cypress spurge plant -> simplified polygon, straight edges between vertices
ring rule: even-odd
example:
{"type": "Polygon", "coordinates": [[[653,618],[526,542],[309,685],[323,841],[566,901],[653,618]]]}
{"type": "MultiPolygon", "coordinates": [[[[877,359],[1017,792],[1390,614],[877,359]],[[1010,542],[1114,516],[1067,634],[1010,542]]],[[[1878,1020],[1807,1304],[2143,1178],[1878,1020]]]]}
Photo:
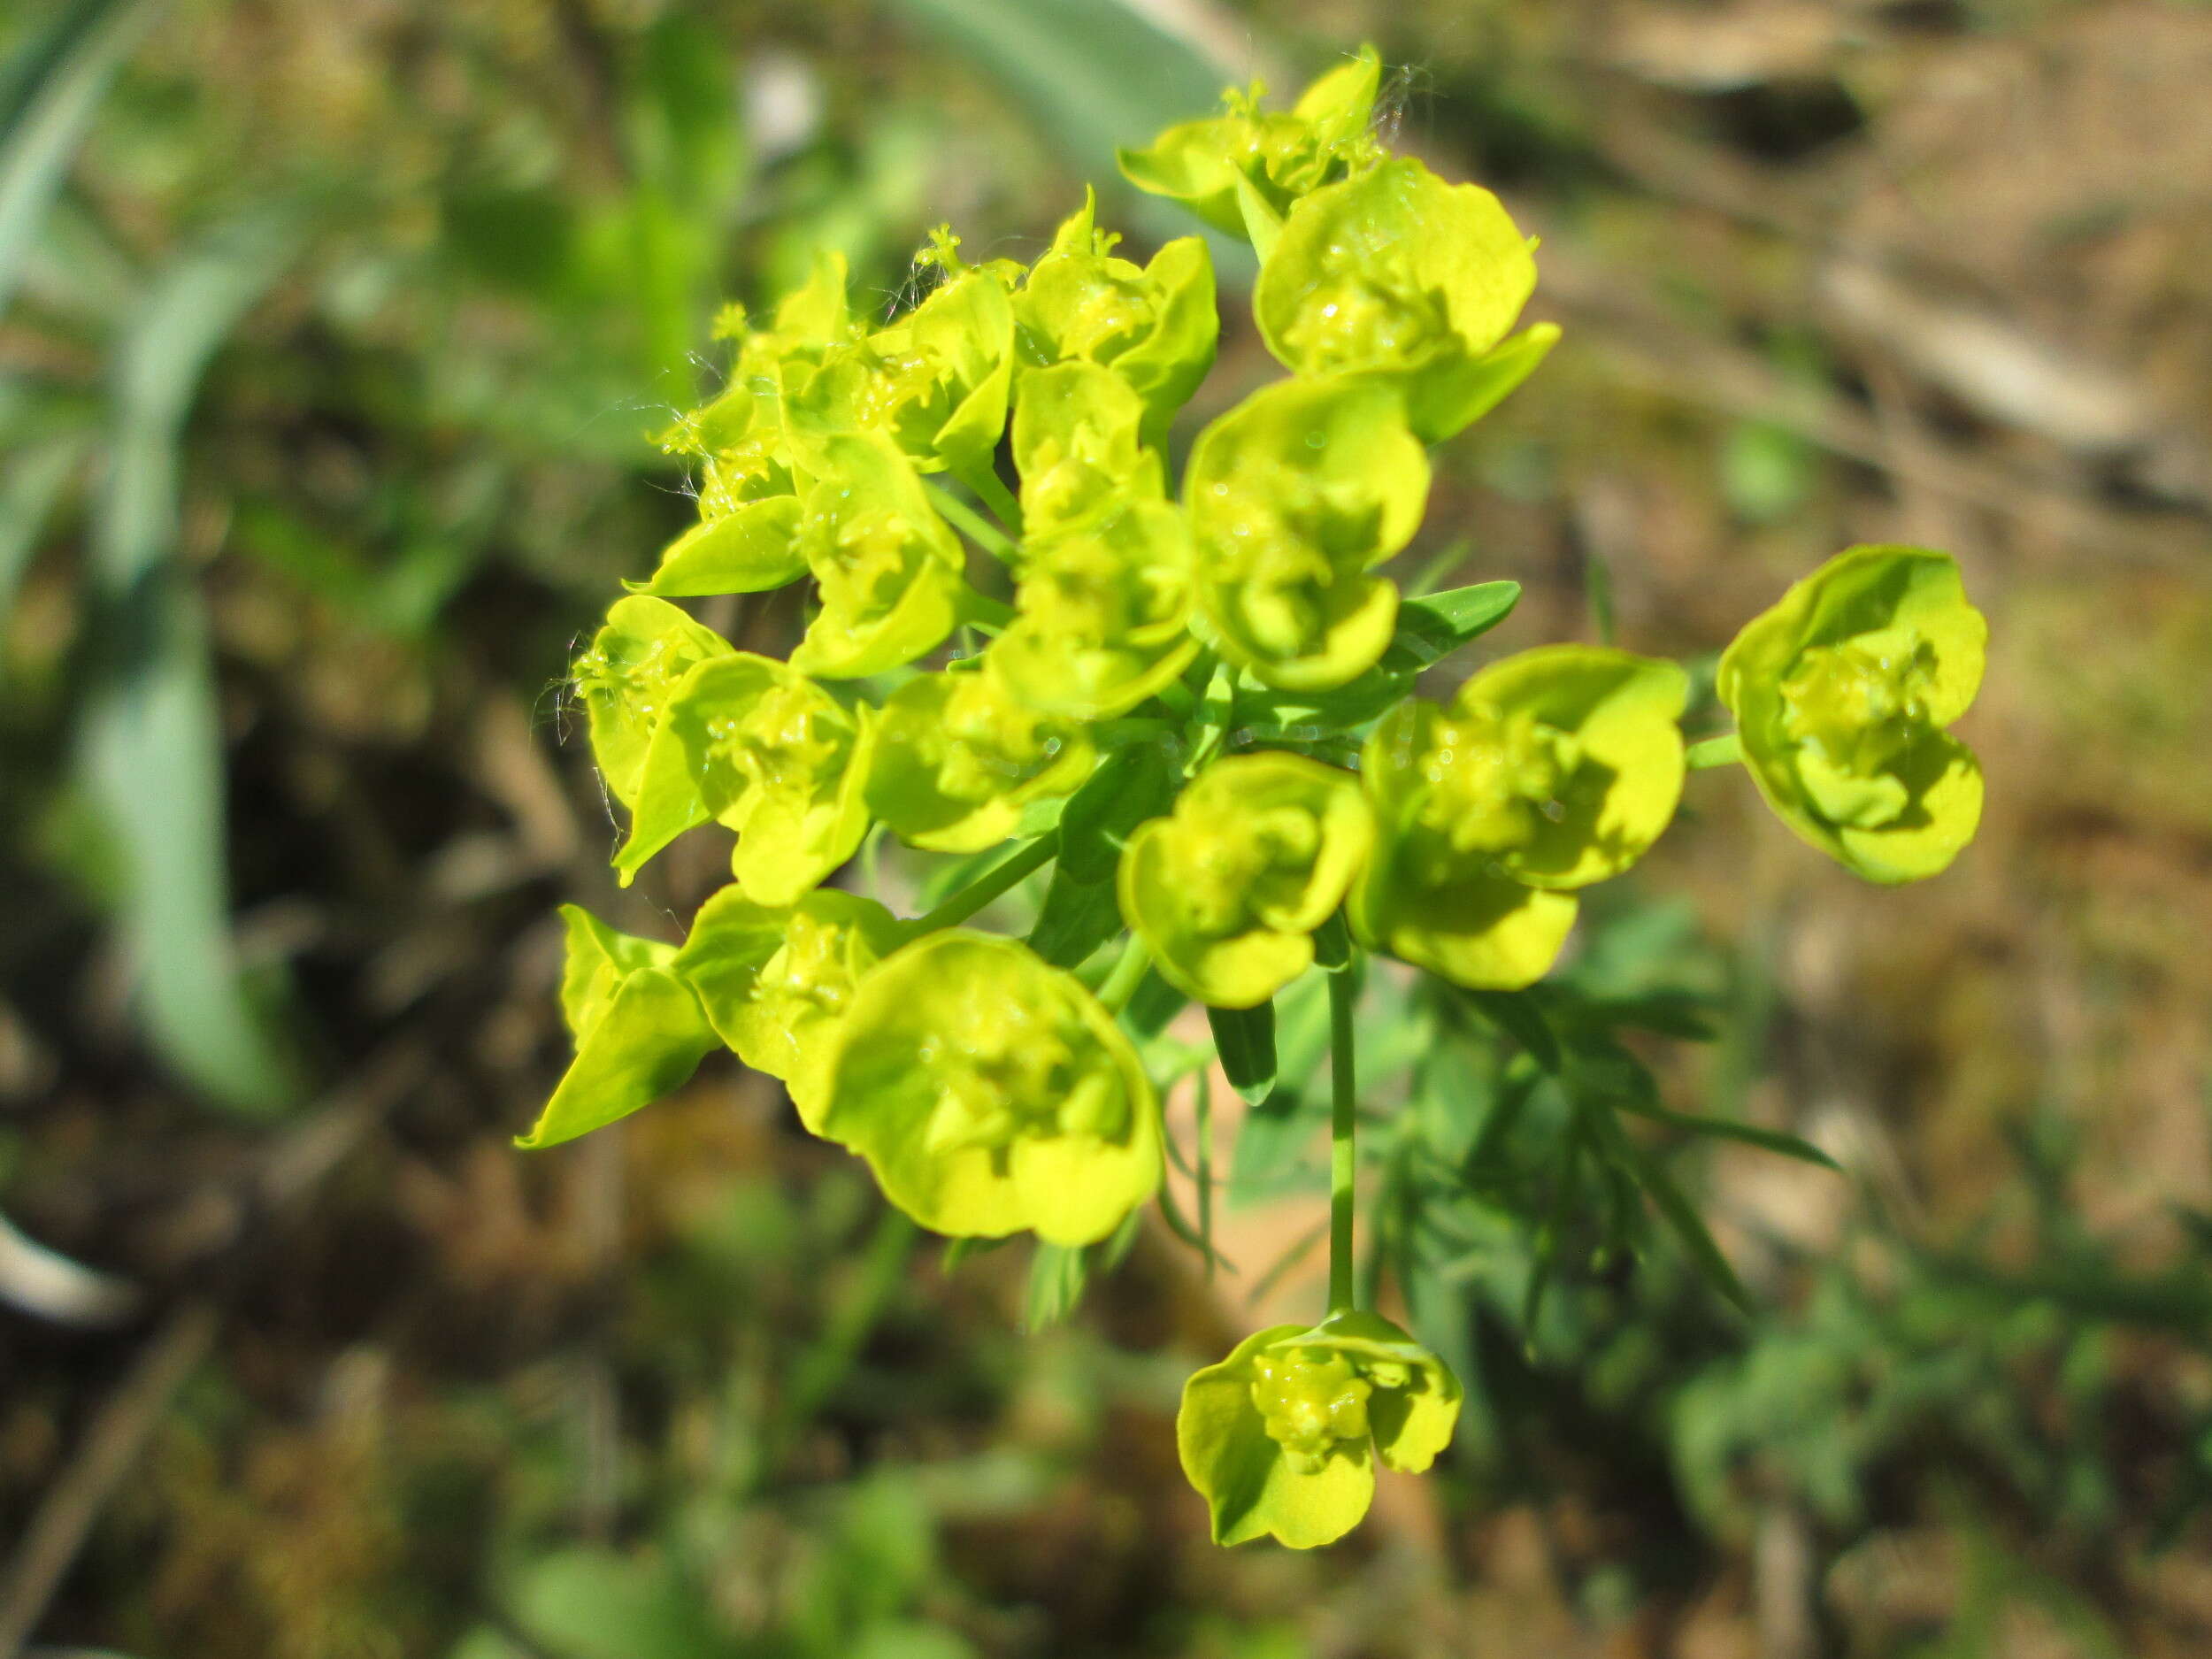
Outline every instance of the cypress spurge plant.
{"type": "Polygon", "coordinates": [[[705,901],[681,944],[626,937],[572,907],[563,1001],[577,1056],[523,1145],[552,1146],[648,1106],[719,1043],[786,1083],[803,1126],[865,1159],[892,1204],[956,1240],[1034,1233],[1049,1302],[1122,1248],[1148,1202],[1213,1263],[1205,1178],[1194,1228],[1164,1190],[1162,1090],[1188,1069],[1189,1045],[1162,1036],[1179,1007],[1201,1002],[1229,1080],[1256,1102],[1276,1084],[1274,999],[1310,971],[1326,976],[1330,1075],[1330,1298],[1317,1324],[1262,1330],[1190,1379],[1178,1425],[1181,1459],[1221,1541],[1323,1545],[1359,1522],[1382,1466],[1421,1471],[1451,1442],[1463,1386],[1435,1353],[1365,1302],[1354,1258],[1360,1123],[1355,1002],[1378,956],[1456,1021],[1486,1021],[1571,1102],[1541,1234],[1554,1247],[1589,1169],[1601,1176],[1608,1241],[1641,1248],[1640,1187],[1694,1262],[1732,1291],[1725,1261],[1623,1110],[1818,1159],[1785,1135],[1668,1111],[1602,1009],[1544,983],[1572,936],[1581,890],[1626,872],[1670,826],[1689,771],[1740,760],[1787,826],[1855,872],[1885,884],[1936,874],[1973,835],[1983,787],[1972,754],[1948,733],[1979,682],[1985,631],[1947,555],[1909,547],[1855,548],[1795,586],[1726,650],[1717,689],[1738,731],[1686,748],[1684,669],[1613,647],[1549,644],[1493,661],[1433,699],[1416,681],[1510,613],[1512,583],[1408,595],[1386,567],[1417,535],[1427,506],[1431,449],[1484,415],[1540,365],[1558,331],[1518,323],[1537,277],[1534,250],[1492,194],[1386,152],[1372,119],[1379,66],[1365,51],[1274,112],[1254,89],[1121,158],[1128,180],[1253,242],[1258,332],[1286,371],[1197,432],[1179,483],[1165,443],[1172,418],[1211,369],[1219,321],[1205,242],[1185,237],[1140,265],[1118,255],[1089,193],[1033,265],[965,263],[945,229],[917,261],[938,287],[887,323],[856,315],[833,257],[758,324],[732,307],[730,386],[666,435],[698,477],[700,519],[611,610],[572,669],[595,757],[630,826],[613,863],[625,883],[676,837],[712,825],[734,833],[731,885],[705,901]],[[965,883],[910,918],[833,884],[875,832],[967,861],[965,883]],[[788,662],[738,650],[672,601],[809,583],[808,625],[788,662]],[[996,900],[1033,880],[1045,895],[1024,940],[973,926],[996,900]]]}

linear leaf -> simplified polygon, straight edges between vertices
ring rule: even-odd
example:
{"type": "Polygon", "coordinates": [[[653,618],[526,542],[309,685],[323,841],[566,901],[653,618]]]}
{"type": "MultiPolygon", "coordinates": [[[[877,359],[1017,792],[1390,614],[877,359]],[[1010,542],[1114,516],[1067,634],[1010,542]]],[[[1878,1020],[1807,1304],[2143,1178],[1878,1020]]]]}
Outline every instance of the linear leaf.
{"type": "Polygon", "coordinates": [[[1271,999],[1254,1008],[1242,1010],[1210,1007],[1206,1010],[1225,1075],[1247,1103],[1256,1104],[1266,1100],[1274,1088],[1277,1074],[1274,1007],[1271,999]]]}
{"type": "Polygon", "coordinates": [[[222,751],[204,616],[196,593],[174,559],[182,429],[202,370],[234,323],[289,260],[299,242],[292,216],[264,211],[234,223],[175,260],[158,280],[119,351],[110,465],[94,504],[92,565],[100,644],[78,749],[88,791],[108,822],[125,861],[121,924],[140,977],[143,1018],[156,1046],[185,1079],[212,1098],[241,1110],[270,1113],[287,1101],[287,1072],[247,1009],[231,945],[224,850],[222,751]]]}
{"type": "Polygon", "coordinates": [[[1517,1042],[1545,1071],[1557,1073],[1563,1066],[1563,1056],[1557,1039],[1538,1000],[1527,992],[1470,991],[1463,994],[1468,1002],[1487,1021],[1517,1042]]]}
{"type": "MultiPolygon", "coordinates": [[[[1148,19],[1125,0],[896,0],[895,11],[918,24],[995,77],[1082,176],[1117,183],[1116,148],[1148,143],[1161,128],[1214,112],[1225,83],[1238,78],[1148,19]]],[[[1196,224],[1164,202],[1144,197],[1133,204],[1132,217],[1150,239],[1162,240],[1197,230],[1196,224]]],[[[1240,245],[1208,232],[1225,284],[1249,282],[1254,262],[1240,245]]]]}
{"type": "Polygon", "coordinates": [[[75,434],[65,434],[19,451],[0,481],[0,647],[4,645],[6,620],[17,591],[55,506],[83,455],[86,444],[75,434]]]}
{"type": "Polygon", "coordinates": [[[1624,1099],[1616,1102],[1638,1115],[1694,1133],[1734,1141],[1842,1173],[1841,1166],[1819,1148],[1795,1136],[1729,1119],[1676,1112],[1668,1109],[1624,1099]]]}
{"type": "Polygon", "coordinates": [[[1400,608],[1394,636],[1384,659],[1385,667],[1417,669],[1429,665],[1501,623],[1515,609],[1522,591],[1518,582],[1498,580],[1455,588],[1404,602],[1400,608]]]}
{"type": "Polygon", "coordinates": [[[115,73],[159,9],[157,0],[79,0],[11,65],[5,89],[0,92],[0,313],[5,311],[47,209],[57,193],[89,121],[115,73]]]}
{"type": "Polygon", "coordinates": [[[1584,1119],[1603,1141],[1607,1154],[1632,1174],[1708,1281],[1740,1310],[1748,1313],[1752,1306],[1747,1290],[1694,1208],[1663,1165],[1642,1149],[1623,1129],[1613,1112],[1601,1108],[1588,1111],[1584,1119]]]}

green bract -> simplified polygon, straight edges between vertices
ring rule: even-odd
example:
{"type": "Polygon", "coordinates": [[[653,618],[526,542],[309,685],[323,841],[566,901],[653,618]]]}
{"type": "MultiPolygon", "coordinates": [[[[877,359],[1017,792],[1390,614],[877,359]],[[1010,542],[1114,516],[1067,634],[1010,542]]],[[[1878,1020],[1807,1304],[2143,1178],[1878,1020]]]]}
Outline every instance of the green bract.
{"type": "Polygon", "coordinates": [[[785,585],[806,572],[807,564],[795,534],[800,517],[800,503],[795,495],[780,495],[747,503],[722,515],[708,518],[677,539],[664,552],[655,574],[647,581],[625,583],[633,592],[671,596],[692,596],[764,591],[785,585]]]}
{"type": "Polygon", "coordinates": [[[714,1043],[714,1035],[694,991],[672,968],[675,947],[618,933],[577,906],[562,906],[567,949],[561,993],[563,1013],[577,1048],[575,1057],[532,1129],[517,1144],[532,1149],[557,1144],[622,1118],[682,1084],[714,1043]]]}
{"type": "Polygon", "coordinates": [[[1179,1453],[1186,1475],[1209,1504],[1215,1542],[1232,1545],[1270,1534],[1294,1549],[1334,1542],[1362,1519],[1373,1499],[1375,1459],[1397,1471],[1424,1471],[1449,1442],[1461,1409],[1462,1386],[1443,1363],[1393,1323],[1373,1313],[1345,1311],[1310,1329],[1294,1325],[1276,1325],[1244,1340],[1221,1362],[1195,1372],[1186,1384],[1177,1425],[1179,1453]]]}
{"type": "Polygon", "coordinates": [[[1863,546],[1847,550],[1793,587],[1778,604],[1746,626],[1721,659],[1716,689],[1737,719],[1745,761],[1771,809],[1797,833],[1867,879],[1894,884],[1932,876],[1945,868],[1976,833],[1983,803],[1983,780],[1974,754],[1944,731],[1970,706],[1983,673],[1987,628],[1984,617],[1967,602],[1955,563],[1949,555],[1911,547],[1863,546]]]}
{"type": "Polygon", "coordinates": [[[1473,185],[1446,185],[1417,159],[1401,158],[1311,194],[1293,209],[1264,263],[1254,296],[1255,317],[1273,354],[1301,376],[1353,374],[1374,379],[1402,391],[1411,427],[1427,442],[1451,436],[1494,406],[1534,369],[1557,336],[1556,327],[1542,324],[1508,342],[1506,336],[1534,288],[1532,251],[1492,193],[1473,185]]]}
{"type": "Polygon", "coordinates": [[[793,906],[764,907],[733,887],[724,888],[702,905],[685,945],[665,964],[693,988],[715,1033],[752,1067],[785,1081],[803,1123],[818,1133],[832,1043],[861,976],[902,941],[901,925],[880,903],[827,888],[808,893],[793,906]]]}
{"type": "Polygon", "coordinates": [[[853,854],[868,826],[864,795],[876,717],[868,709],[848,710],[803,674],[785,664],[748,653],[733,653],[700,663],[674,690],[647,758],[629,838],[614,862],[626,886],[642,864],[680,833],[712,818],[740,833],[732,868],[745,895],[762,905],[791,905],[853,854]]]}
{"type": "Polygon", "coordinates": [[[1123,502],[1161,499],[1164,492],[1158,454],[1144,447],[1139,432],[1145,411],[1137,393],[1118,374],[1088,363],[1069,362],[1025,374],[1012,419],[1012,455],[1021,479],[1021,503],[1025,534],[1035,539],[1098,518],[1123,502]]]}
{"type": "Polygon", "coordinates": [[[1143,940],[1159,972],[1176,987],[1212,1007],[1248,1008],[1267,1001],[1313,960],[1311,933],[1336,910],[1374,843],[1373,817],[1349,772],[1290,754],[1263,751],[1217,761],[1178,800],[1171,816],[1147,821],[1128,839],[1118,868],[1118,900],[1124,918],[1143,940]]]}
{"type": "Polygon", "coordinates": [[[1173,412],[1185,403],[1213,364],[1218,331],[1212,264],[1203,242],[1193,236],[1168,242],[1144,268],[1111,254],[1118,238],[1094,229],[1095,195],[1087,189],[1085,206],[1060,227],[1049,251],[1038,261],[1013,301],[1019,357],[1025,364],[1041,366],[1081,362],[1110,368],[1140,398],[1147,441],[1158,443],[1173,412]]]}
{"type": "Polygon", "coordinates": [[[1079,982],[1012,941],[958,930],[934,934],[896,952],[861,981],[836,1041],[821,1130],[868,1160],[888,1198],[926,1226],[955,1236],[998,1237],[1029,1228],[1053,1244],[1079,1245],[1105,1238],[1157,1187],[1163,1162],[1157,1103],[1140,1061],[1112,1018],[1079,982]]]}
{"type": "Polygon", "coordinates": [[[1030,543],[1016,596],[1017,615],[985,654],[986,665],[1016,700],[1044,713],[1092,721],[1122,714],[1176,680],[1200,648],[1187,630],[1193,599],[1193,555],[1184,513],[1161,502],[1124,502],[1096,522],[1030,543]]]}
{"type": "Polygon", "coordinates": [[[1202,432],[1192,451],[1185,490],[1198,557],[1200,600],[1225,655],[1271,685],[1301,691],[1341,685],[1374,664],[1391,639],[1399,599],[1396,587],[1368,572],[1405,546],[1422,519],[1430,477],[1425,452],[1407,426],[1397,394],[1379,382],[1340,380],[1279,383],[1262,389],[1202,432]]]}
{"type": "Polygon", "coordinates": [[[1007,692],[994,674],[965,671],[922,676],[909,681],[887,699],[879,721],[866,797],[871,812],[914,845],[939,851],[972,853],[996,845],[1013,835],[1030,802],[1069,795],[1080,786],[1097,762],[1096,748],[1079,726],[1041,714],[1007,692]]]}
{"type": "Polygon", "coordinates": [[[1379,722],[1363,751],[1363,778],[1378,815],[1379,847],[1349,909],[1356,930],[1365,941],[1471,988],[1517,988],[1542,976],[1557,955],[1577,912],[1570,891],[1622,872],[1649,847],[1671,820],[1682,787],[1686,761],[1678,726],[1688,681],[1678,665],[1605,648],[1555,645],[1506,658],[1468,680],[1448,708],[1412,698],[1379,722]]]}
{"type": "Polygon", "coordinates": [[[728,641],[695,622],[680,608],[656,598],[632,597],[616,602],[588,649],[572,664],[572,683],[586,710],[593,754],[611,794],[626,806],[635,805],[650,743],[676,687],[700,661],[733,652],[728,641]]]}
{"type": "Polygon", "coordinates": [[[794,665],[827,679],[873,675],[911,661],[940,645],[958,621],[969,592],[962,578],[964,557],[960,543],[930,503],[911,465],[891,440],[879,434],[826,436],[819,444],[822,475],[805,497],[798,537],[805,563],[818,580],[822,607],[790,659],[794,665]]]}
{"type": "Polygon", "coordinates": [[[1169,127],[1148,148],[1118,151],[1121,173],[1141,189],[1175,199],[1208,223],[1233,234],[1266,234],[1298,198],[1332,180],[1375,165],[1385,152],[1369,131],[1381,70],[1374,50],[1364,47],[1357,56],[1315,80],[1289,112],[1263,112],[1257,108],[1264,86],[1225,92],[1223,115],[1169,127]]]}
{"type": "Polygon", "coordinates": [[[956,257],[956,241],[941,230],[922,262],[942,267],[948,280],[910,312],[882,328],[824,352],[811,365],[787,365],[782,379],[785,428],[801,465],[817,476],[836,472],[840,464],[824,449],[824,439],[864,431],[885,434],[919,470],[967,472],[987,465],[1005,425],[1014,365],[1012,304],[1002,273],[996,266],[967,268],[956,257]]]}

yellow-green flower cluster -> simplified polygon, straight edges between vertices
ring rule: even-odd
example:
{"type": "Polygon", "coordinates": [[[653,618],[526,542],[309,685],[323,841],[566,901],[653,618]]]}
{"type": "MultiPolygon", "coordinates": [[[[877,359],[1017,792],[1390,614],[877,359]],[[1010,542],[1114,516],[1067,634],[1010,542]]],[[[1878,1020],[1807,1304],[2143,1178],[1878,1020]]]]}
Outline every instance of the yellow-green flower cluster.
{"type": "MultiPolygon", "coordinates": [[[[1315,964],[1345,975],[1359,946],[1471,991],[1514,991],[1543,978],[1567,946],[1581,890],[1633,865],[1672,821],[1689,764],[1740,752],[1773,809],[1805,839],[1878,882],[1933,874],[1972,836],[1982,791],[1973,756],[1947,733],[1978,683],[1985,630],[1944,555],[1857,548],[1793,589],[1721,659],[1717,692],[1740,732],[1686,752],[1691,678],[1672,662],[1603,646],[1537,646],[1423,696],[1416,680],[1512,610],[1510,582],[1409,595],[1386,568],[1422,530],[1432,447],[1488,412],[1540,364],[1558,331],[1517,325],[1536,282],[1533,249],[1492,194],[1386,152],[1372,121],[1380,66],[1371,50],[1321,77],[1287,112],[1263,110],[1257,87],[1121,159],[1126,178],[1254,245],[1257,332],[1285,370],[1195,432],[1179,481],[1169,467],[1170,427],[1213,365],[1219,322],[1207,243],[1186,236],[1138,264],[1119,256],[1089,194],[1033,264],[966,264],[946,230],[917,258],[937,286],[887,322],[856,315],[833,255],[757,324],[732,307],[729,385],[665,435],[695,476],[699,518],[612,608],[572,667],[595,757],[628,823],[612,865],[626,887],[676,839],[712,824],[734,833],[729,884],[703,902],[680,946],[628,936],[571,907],[562,1000],[577,1056],[524,1144],[544,1147],[611,1123],[682,1084],[718,1043],[786,1085],[803,1125],[865,1160],[889,1201],[939,1233],[1082,1248],[1116,1236],[1160,1187],[1164,1139],[1157,1091],[1124,1018],[1139,984],[1217,1010],[1216,1032],[1271,1032],[1270,1000],[1315,964]],[[911,919],[832,884],[872,832],[980,863],[972,885],[911,919]],[[785,660],[740,649],[674,601],[803,586],[805,630],[785,660]],[[1028,942],[961,926],[1056,856],[1051,895],[1028,942]]],[[[1340,1537],[1369,1506],[1376,1465],[1424,1469],[1451,1438],[1460,1385],[1405,1331],[1346,1302],[1319,1325],[1263,1331],[1191,1379],[1178,1431],[1183,1462],[1225,1544],[1269,1534],[1301,1548],[1340,1537]]]]}

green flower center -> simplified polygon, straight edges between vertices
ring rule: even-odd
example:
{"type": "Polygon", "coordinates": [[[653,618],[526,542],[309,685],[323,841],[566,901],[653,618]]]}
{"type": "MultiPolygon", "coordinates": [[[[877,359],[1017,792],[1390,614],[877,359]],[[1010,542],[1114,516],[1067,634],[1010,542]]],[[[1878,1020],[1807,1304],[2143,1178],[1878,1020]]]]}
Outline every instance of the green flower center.
{"type": "Polygon", "coordinates": [[[909,453],[927,451],[952,413],[956,401],[947,366],[935,353],[871,347],[866,349],[870,369],[856,412],[864,426],[888,430],[909,453]]]}
{"type": "Polygon", "coordinates": [[[1037,443],[1023,480],[1027,510],[1038,523],[1052,525],[1072,518],[1122,481],[1119,472],[1110,465],[1114,447],[1112,434],[1086,423],[1077,426],[1066,444],[1048,438],[1037,443]]]}
{"type": "Polygon", "coordinates": [[[1317,814],[1302,805],[1281,804],[1187,825],[1181,867],[1182,897],[1193,929],[1202,937],[1224,938],[1250,931],[1258,914],[1269,907],[1294,903],[1303,890],[1322,846],[1323,828],[1317,814]]]}
{"type": "Polygon", "coordinates": [[[936,1087],[937,1099],[926,1135],[926,1146],[935,1154],[977,1148],[987,1150],[1000,1171],[1018,1139],[1053,1139],[1077,1134],[1118,1140],[1129,1127],[1129,1106],[1118,1078],[1094,1041],[1076,1021],[1055,1010],[1010,1004],[994,1010],[991,1020],[970,1022],[963,1040],[933,1036],[921,1044],[917,1061],[936,1087]]]}
{"type": "Polygon", "coordinates": [[[1440,294],[1416,287],[1409,277],[1371,259],[1356,268],[1327,276],[1310,289],[1285,334],[1307,372],[1324,373],[1417,361],[1451,333],[1450,319],[1440,294]]]}
{"type": "Polygon", "coordinates": [[[1317,1474],[1336,1450],[1365,1443],[1371,1434],[1367,1405],[1377,1382],[1363,1375],[1348,1356],[1339,1351],[1314,1347],[1260,1352],[1254,1359],[1250,1394],[1268,1436],[1282,1448],[1286,1461],[1299,1473],[1317,1474]]]}
{"type": "Polygon", "coordinates": [[[1807,649],[1781,685],[1784,730],[1792,739],[1817,748],[1830,764],[1860,775],[1887,771],[1929,725],[1928,704],[1937,673],[1937,660],[1931,642],[1908,628],[1893,627],[1855,636],[1836,645],[1807,649]]]}
{"type": "Polygon", "coordinates": [[[577,658],[573,669],[574,682],[580,696],[608,698],[632,719],[650,723],[662,713],[670,690],[704,656],[687,641],[672,634],[643,640],[621,639],[613,652],[595,644],[577,658]]]}
{"type": "Polygon", "coordinates": [[[809,561],[819,582],[825,607],[848,616],[873,618],[889,614],[907,592],[916,564],[912,527],[902,515],[886,508],[842,516],[829,515],[808,526],[812,541],[809,561]]]}
{"type": "Polygon", "coordinates": [[[817,918],[802,911],[791,917],[781,945],[761,968],[756,994],[762,1002],[797,1010],[835,1016],[841,1011],[855,986],[846,950],[849,929],[839,924],[817,918]]]}
{"type": "Polygon", "coordinates": [[[1141,340],[1155,322],[1155,307],[1141,282],[1124,280],[1109,273],[1102,259],[1098,271],[1055,296],[1065,307],[1057,317],[1060,357],[1108,364],[1141,340]]]}
{"type": "Polygon", "coordinates": [[[1102,646],[1119,642],[1138,631],[1179,617],[1187,577],[1158,564],[1138,564],[1121,557],[1094,539],[1083,537],[1061,544],[1027,572],[1016,596],[1023,621],[1054,639],[1077,645],[1102,646]]]}
{"type": "Polygon", "coordinates": [[[979,675],[968,676],[946,704],[937,734],[941,745],[936,767],[939,790],[952,800],[979,803],[996,798],[1028,781],[1052,763],[1064,747],[1062,736],[1019,706],[995,692],[979,675]]]}
{"type": "Polygon", "coordinates": [[[1281,466],[1251,468],[1238,479],[1213,486],[1223,508],[1212,544],[1219,580],[1241,585],[1236,606],[1252,643],[1271,656],[1296,657],[1321,649],[1334,612],[1330,601],[1340,586],[1357,579],[1379,537],[1380,504],[1364,486],[1353,480],[1324,481],[1302,470],[1281,466]]]}
{"type": "Polygon", "coordinates": [[[777,685],[767,690],[740,717],[716,717],[707,723],[707,733],[713,753],[724,759],[754,786],[764,790],[809,792],[841,768],[849,738],[836,710],[807,685],[777,685]]]}
{"type": "Polygon", "coordinates": [[[1440,837],[1454,856],[1503,854],[1528,845],[1548,822],[1555,822],[1565,814],[1560,795],[1579,760],[1579,746],[1573,735],[1545,724],[1527,710],[1503,712],[1481,703],[1437,723],[1433,740],[1420,761],[1421,775],[1430,787],[1418,810],[1421,824],[1440,837]]]}
{"type": "Polygon", "coordinates": [[[730,443],[708,457],[703,469],[699,501],[703,518],[722,517],[752,502],[793,492],[790,470],[771,439],[749,434],[730,443]]]}

